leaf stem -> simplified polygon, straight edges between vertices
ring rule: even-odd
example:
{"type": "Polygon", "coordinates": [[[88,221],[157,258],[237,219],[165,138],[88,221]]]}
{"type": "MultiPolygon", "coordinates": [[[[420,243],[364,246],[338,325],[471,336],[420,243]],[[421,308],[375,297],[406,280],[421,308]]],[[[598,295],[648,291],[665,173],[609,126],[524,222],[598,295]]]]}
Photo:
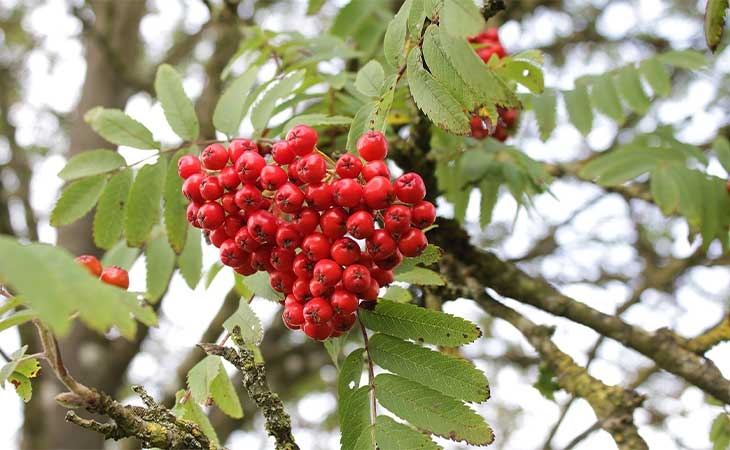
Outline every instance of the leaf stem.
{"type": "MultiPolygon", "coordinates": [[[[367,357],[368,374],[369,384],[370,412],[370,420],[373,427],[372,431],[374,432],[374,427],[377,415],[377,406],[375,393],[374,370],[374,365],[370,354],[368,333],[358,313],[358,320],[363,337],[365,350],[367,357]]],[[[375,442],[374,438],[372,442],[375,442]]]]}

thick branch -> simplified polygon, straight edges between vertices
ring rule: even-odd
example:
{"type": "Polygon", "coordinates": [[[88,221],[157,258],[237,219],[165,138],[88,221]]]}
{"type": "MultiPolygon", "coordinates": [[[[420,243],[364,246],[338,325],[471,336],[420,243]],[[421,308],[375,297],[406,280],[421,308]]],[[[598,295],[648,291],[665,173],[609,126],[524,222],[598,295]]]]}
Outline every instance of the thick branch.
{"type": "Polygon", "coordinates": [[[223,357],[235,366],[241,373],[244,386],[249,396],[262,411],[266,424],[266,430],[275,440],[277,450],[299,450],[292,434],[290,418],[277,394],[271,391],[266,380],[265,368],[264,364],[255,362],[253,352],[247,348],[240,334],[240,330],[236,327],[232,334],[232,339],[239,350],[214,344],[198,344],[206,353],[223,357]]]}

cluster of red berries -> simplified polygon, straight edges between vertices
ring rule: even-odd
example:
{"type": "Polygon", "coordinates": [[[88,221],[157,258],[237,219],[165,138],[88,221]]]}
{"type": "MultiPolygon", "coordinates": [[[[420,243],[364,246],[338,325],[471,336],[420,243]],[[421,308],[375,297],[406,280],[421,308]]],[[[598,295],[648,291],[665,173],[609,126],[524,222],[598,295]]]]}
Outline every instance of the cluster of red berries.
{"type": "Polygon", "coordinates": [[[247,139],[233,139],[227,148],[218,143],[206,146],[199,158],[189,154],[178,159],[178,173],[185,180],[181,191],[189,200],[186,217],[192,225],[203,229],[208,241],[220,249],[220,261],[244,276],[267,270],[273,289],[285,295],[283,321],[290,329],[302,329],[307,336],[319,340],[341,335],[353,326],[360,300],[376,302],[380,288],[391,283],[394,279],[392,271],[404,258],[420,255],[428,245],[423,229],[435,223],[434,205],[424,200],[426,189],[422,179],[417,173],[407,173],[392,181],[384,159],[388,150],[385,135],[371,130],[358,139],[357,147],[360,157],[346,152],[335,162],[316,148],[318,134],[310,127],[301,125],[293,128],[284,140],[262,145],[247,139]]]}
{"type": "Polygon", "coordinates": [[[102,281],[108,284],[120,287],[126,290],[129,286],[129,276],[127,271],[121,267],[112,265],[104,268],[98,258],[92,255],[85,255],[76,256],[75,261],[79,264],[87,269],[93,276],[97,277],[102,281]]]}
{"type": "MultiPolygon", "coordinates": [[[[470,123],[471,131],[471,136],[477,139],[484,139],[489,136],[493,136],[497,140],[504,142],[515,127],[519,118],[519,112],[516,108],[509,109],[498,107],[498,111],[499,117],[495,127],[489,118],[481,117],[477,112],[473,113],[470,123]]],[[[477,55],[486,63],[494,55],[501,59],[508,55],[501,43],[499,37],[497,28],[490,28],[474,36],[469,37],[468,41],[474,45],[477,55]]]]}

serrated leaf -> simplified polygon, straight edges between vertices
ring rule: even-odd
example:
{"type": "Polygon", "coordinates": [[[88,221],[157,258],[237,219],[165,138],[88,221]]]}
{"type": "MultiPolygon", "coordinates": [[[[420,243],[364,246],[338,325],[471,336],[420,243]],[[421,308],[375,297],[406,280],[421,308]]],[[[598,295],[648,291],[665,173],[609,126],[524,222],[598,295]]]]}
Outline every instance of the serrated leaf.
{"type": "Polygon", "coordinates": [[[167,64],[164,64],[158,67],[154,84],[156,95],[161,104],[166,119],[173,131],[184,140],[192,141],[199,135],[199,125],[193,104],[187,96],[184,90],[181,77],[173,67],[167,64]]]}
{"type": "Polygon", "coordinates": [[[210,267],[206,274],[205,281],[205,289],[209,288],[211,284],[224,267],[223,264],[216,260],[210,267]]]}
{"type": "Polygon", "coordinates": [[[89,177],[74,181],[65,188],[53,209],[50,218],[50,224],[55,227],[67,225],[76,221],[82,217],[92,209],[99,199],[107,183],[107,175],[100,174],[95,176],[89,177]]]}
{"type": "Polygon", "coordinates": [[[7,329],[21,324],[29,321],[39,316],[33,310],[29,309],[24,309],[15,312],[1,319],[0,320],[0,331],[3,331],[7,329]]]}
{"type": "Polygon", "coordinates": [[[480,195],[480,226],[483,228],[487,226],[491,221],[494,208],[496,205],[498,198],[500,183],[492,179],[486,178],[479,183],[480,195]]]}
{"type": "Polygon", "coordinates": [[[187,237],[185,241],[185,246],[178,257],[178,265],[180,273],[187,284],[193,290],[200,281],[202,274],[202,247],[200,230],[193,227],[188,227],[187,232],[187,237]]]}
{"type": "Polygon", "coordinates": [[[541,140],[546,141],[556,126],[557,106],[557,99],[554,91],[546,91],[546,92],[533,98],[533,105],[538,125],[541,140]]]}
{"type": "Polygon", "coordinates": [[[386,408],[398,416],[419,428],[427,430],[437,435],[457,441],[463,440],[471,444],[480,445],[490,444],[494,439],[492,430],[477,413],[461,402],[418,383],[396,375],[386,374],[378,374],[375,379],[377,400],[386,408]]]}
{"type": "Polygon", "coordinates": [[[579,173],[582,178],[593,179],[597,178],[597,182],[603,186],[610,186],[617,185],[635,178],[640,175],[653,169],[658,164],[658,159],[655,153],[630,147],[625,147],[618,150],[612,151],[593,160],[583,167],[579,173]]]}
{"type": "Polygon", "coordinates": [[[164,210],[164,221],[167,238],[169,244],[174,251],[179,254],[184,247],[189,226],[186,211],[188,203],[181,190],[183,182],[182,178],[177,175],[177,167],[178,161],[182,156],[190,154],[197,154],[197,147],[189,147],[180,150],[172,157],[168,165],[163,194],[164,210]]]}
{"type": "Polygon", "coordinates": [[[727,10],[730,6],[728,0],[708,0],[706,4],[704,22],[704,31],[708,47],[714,52],[721,41],[725,25],[725,19],[727,12],[727,10]]]}
{"type": "Polygon", "coordinates": [[[411,6],[412,0],[405,0],[395,16],[387,26],[383,41],[383,46],[385,59],[392,67],[397,68],[403,64],[406,60],[405,44],[407,32],[407,24],[408,16],[411,6]]]}
{"type": "Polygon", "coordinates": [[[413,267],[407,270],[399,268],[396,269],[395,280],[419,285],[442,286],[446,284],[445,279],[438,273],[432,270],[421,267],[413,267]]]}
{"type": "Polygon", "coordinates": [[[355,86],[362,94],[372,97],[376,97],[380,95],[382,90],[385,79],[385,73],[383,67],[375,60],[371,60],[360,69],[357,73],[355,81],[355,86]]]}
{"type": "Polygon", "coordinates": [[[93,222],[93,237],[95,245],[100,248],[106,249],[110,249],[118,242],[123,230],[123,218],[127,200],[132,183],[133,175],[131,170],[124,170],[112,176],[109,180],[99,199],[93,222]]]}
{"type": "Polygon", "coordinates": [[[506,61],[502,60],[502,64],[496,70],[497,73],[504,78],[512,80],[522,85],[535,94],[541,94],[544,90],[544,76],[542,70],[530,62],[510,58],[506,61]]]}
{"type": "Polygon", "coordinates": [[[255,130],[261,131],[266,127],[273,113],[277,101],[291,95],[297,85],[304,79],[305,71],[301,70],[292,73],[275,83],[260,97],[251,110],[251,122],[255,130]]]}
{"type": "Polygon", "coordinates": [[[593,123],[593,112],[586,87],[582,84],[576,84],[575,89],[562,92],[570,121],[581,134],[586,135],[591,131],[593,123]]]}
{"type": "Polygon", "coordinates": [[[656,58],[652,57],[653,58],[648,58],[641,62],[639,70],[642,76],[648,83],[651,87],[655,95],[661,97],[667,97],[671,92],[671,79],[664,65],[656,58]]]}
{"type": "Polygon", "coordinates": [[[200,406],[195,402],[191,401],[187,401],[184,403],[179,403],[185,394],[185,390],[179,390],[176,394],[176,400],[175,405],[172,409],[172,412],[179,418],[190,421],[198,425],[202,431],[213,445],[217,447],[220,447],[219,439],[210,421],[200,406]]]}
{"type": "Polygon", "coordinates": [[[175,266],[175,252],[168,246],[166,235],[161,235],[149,241],[145,247],[146,267],[146,275],[147,299],[152,303],[156,303],[166,291],[175,266]]]}
{"type": "Polygon", "coordinates": [[[30,380],[26,377],[18,373],[14,372],[7,378],[9,382],[14,385],[16,392],[26,404],[31,399],[32,395],[32,386],[30,380]]]}
{"type": "Polygon", "coordinates": [[[372,359],[381,367],[396,374],[425,385],[448,396],[469,402],[482,402],[488,400],[490,393],[487,378],[482,372],[465,360],[449,356],[412,343],[383,334],[376,334],[369,339],[369,348],[372,359]]]}
{"type": "Polygon", "coordinates": [[[678,207],[680,194],[679,187],[675,181],[672,173],[666,165],[659,165],[651,173],[651,186],[650,186],[652,197],[661,210],[664,215],[669,215],[678,207]]]}
{"type": "Polygon", "coordinates": [[[364,364],[363,356],[365,351],[362,347],[354,350],[347,356],[343,362],[339,373],[338,382],[338,397],[340,401],[352,394],[360,387],[360,378],[361,380],[364,364]]]}
{"type": "Polygon", "coordinates": [[[449,32],[461,37],[465,37],[470,35],[474,35],[482,31],[486,27],[486,23],[479,9],[473,0],[451,0],[445,1],[440,13],[440,24],[449,32]]]}
{"type": "Polygon", "coordinates": [[[198,403],[205,403],[210,396],[210,387],[219,373],[219,369],[224,367],[219,356],[209,355],[200,360],[188,373],[187,378],[187,385],[190,390],[192,399],[198,403]]]}
{"type": "Polygon", "coordinates": [[[622,97],[632,110],[642,115],[646,114],[651,105],[650,100],[642,88],[641,82],[638,71],[634,65],[627,65],[619,71],[615,79],[617,88],[622,97]]]}
{"type": "Polygon", "coordinates": [[[443,254],[442,248],[432,244],[429,244],[421,255],[416,257],[408,257],[404,258],[400,265],[395,270],[396,274],[399,270],[406,271],[417,265],[425,265],[427,266],[435,263],[439,261],[443,254]]]}
{"type": "Polygon", "coordinates": [[[222,363],[218,366],[218,374],[213,379],[210,385],[210,395],[219,409],[229,416],[238,419],[243,417],[243,412],[238,395],[222,363]]]}
{"type": "Polygon", "coordinates": [[[256,295],[260,297],[268,300],[277,302],[283,299],[283,295],[275,290],[271,287],[269,274],[265,272],[259,271],[258,273],[243,277],[235,273],[237,279],[241,279],[246,288],[248,289],[256,295]]]}
{"type": "Polygon", "coordinates": [[[0,260],[0,282],[13,286],[44,322],[48,324],[55,333],[65,335],[70,328],[71,322],[70,315],[76,311],[80,319],[89,327],[103,334],[114,325],[124,337],[131,339],[134,335],[137,327],[134,316],[144,323],[152,324],[156,321],[154,313],[148,306],[141,306],[138,302],[136,294],[101,282],[82,267],[75,263],[73,257],[64,249],[42,244],[21,245],[11,238],[0,236],[0,252],[3,256],[0,260]],[[38,282],[41,275],[43,282],[38,282]]]}
{"type": "Polygon", "coordinates": [[[256,80],[258,70],[258,66],[253,66],[234,79],[231,83],[224,91],[217,103],[214,111],[212,121],[215,128],[228,136],[232,136],[237,135],[240,125],[248,109],[245,100],[256,80]]]}
{"type": "Polygon", "coordinates": [[[707,64],[707,57],[703,54],[694,50],[673,50],[659,54],[655,57],[663,63],[672,66],[689,70],[698,70],[705,67],[707,64]]]}
{"type": "Polygon", "coordinates": [[[119,241],[110,249],[105,253],[101,260],[103,267],[114,265],[121,267],[127,270],[130,270],[132,266],[137,259],[140,253],[140,249],[127,246],[125,241],[119,241]]]}
{"type": "Polygon", "coordinates": [[[712,148],[713,151],[718,160],[726,172],[730,174],[730,141],[723,136],[718,136],[713,143],[712,148]]]}
{"type": "Polygon", "coordinates": [[[398,303],[406,303],[410,302],[413,298],[411,293],[408,289],[395,285],[390,285],[387,289],[381,298],[398,303]]]}
{"type": "Polygon", "coordinates": [[[410,339],[420,342],[450,347],[458,346],[472,342],[481,336],[481,331],[476,325],[462,318],[446,313],[419,307],[411,304],[402,304],[384,300],[380,300],[373,310],[363,310],[359,312],[361,320],[367,328],[376,331],[404,339],[410,339]]]}
{"type": "Polygon", "coordinates": [[[119,145],[123,145],[141,149],[154,149],[159,148],[160,144],[154,140],[151,132],[139,122],[132,118],[122,111],[118,109],[111,109],[100,107],[96,107],[86,112],[83,119],[90,125],[93,130],[109,142],[119,145]]]}
{"type": "Polygon", "coordinates": [[[407,30],[410,37],[414,40],[416,40],[420,37],[426,16],[424,10],[424,0],[412,0],[407,22],[407,30]]]}
{"type": "Polygon", "coordinates": [[[426,115],[429,119],[442,129],[456,134],[465,135],[470,133],[469,122],[470,118],[465,109],[453,95],[430,74],[422,66],[421,53],[417,48],[410,51],[408,58],[407,71],[408,84],[415,103],[426,115]]]}
{"type": "Polygon", "coordinates": [[[360,437],[365,433],[369,434],[374,438],[374,430],[369,429],[370,421],[369,386],[364,386],[357,389],[351,394],[339,399],[338,404],[338,412],[341,432],[340,437],[340,445],[342,450],[369,450],[373,449],[372,443],[368,442],[368,436],[360,437]]]}
{"type": "Polygon", "coordinates": [[[340,115],[327,116],[329,115],[318,113],[314,113],[312,114],[304,114],[296,116],[291,119],[284,125],[283,129],[285,133],[297,125],[307,125],[311,127],[344,126],[349,126],[352,122],[354,118],[340,115]]]}
{"type": "Polygon", "coordinates": [[[618,92],[614,83],[613,77],[609,72],[596,78],[593,83],[591,91],[591,101],[596,109],[619,124],[623,124],[625,118],[622,105],[620,101],[618,92]]]}
{"type": "Polygon", "coordinates": [[[232,333],[234,328],[238,326],[244,342],[248,344],[259,345],[263,337],[263,328],[260,320],[255,313],[246,299],[241,298],[237,309],[222,325],[227,331],[232,333]]]}
{"type": "Polygon", "coordinates": [[[339,358],[345,343],[348,337],[346,333],[340,336],[327,339],[323,344],[328,354],[332,360],[335,366],[338,371],[340,370],[340,363],[339,358]]]}
{"type": "Polygon", "coordinates": [[[25,345],[13,352],[10,356],[10,360],[2,366],[0,368],[0,387],[5,387],[5,383],[7,379],[13,372],[17,366],[20,362],[19,360],[25,355],[29,345],[25,345]]]}
{"type": "Polygon", "coordinates": [[[145,242],[153,227],[158,221],[160,217],[160,209],[167,165],[165,159],[161,157],[155,164],[143,166],[139,171],[132,185],[127,202],[124,219],[124,230],[126,239],[129,246],[134,247],[140,246],[145,242]]]}
{"type": "Polygon", "coordinates": [[[376,417],[375,432],[376,441],[380,450],[437,450],[442,448],[437,445],[426,435],[404,424],[399,423],[387,416],[380,415],[376,417]]]}
{"type": "Polygon", "coordinates": [[[66,181],[70,181],[91,176],[110,172],[123,167],[127,164],[125,160],[119,153],[106,149],[97,149],[85,151],[76,155],[70,159],[58,175],[62,179],[66,181]]]}

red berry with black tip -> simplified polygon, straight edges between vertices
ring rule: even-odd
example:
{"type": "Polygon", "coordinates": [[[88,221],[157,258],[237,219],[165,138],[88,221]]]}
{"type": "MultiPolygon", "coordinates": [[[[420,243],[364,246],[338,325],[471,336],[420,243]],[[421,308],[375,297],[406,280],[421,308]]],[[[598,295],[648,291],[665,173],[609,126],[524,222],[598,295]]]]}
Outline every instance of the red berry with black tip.
{"type": "Polygon", "coordinates": [[[129,286],[129,276],[127,270],[124,269],[118,266],[109,266],[103,269],[99,277],[102,282],[119,287],[126,290],[129,286]]]}
{"type": "Polygon", "coordinates": [[[206,147],[201,154],[200,159],[203,167],[209,170],[219,170],[226,166],[229,159],[228,151],[221,143],[214,143],[206,147]]]}
{"type": "Polygon", "coordinates": [[[387,140],[381,132],[372,130],[362,135],[357,141],[356,146],[358,152],[361,157],[367,161],[381,160],[386,157],[388,150],[388,145],[387,140]]]}
{"type": "Polygon", "coordinates": [[[181,178],[186,179],[192,175],[201,172],[201,164],[199,159],[193,155],[182,155],[178,160],[177,167],[178,165],[178,173],[181,178]]]}

